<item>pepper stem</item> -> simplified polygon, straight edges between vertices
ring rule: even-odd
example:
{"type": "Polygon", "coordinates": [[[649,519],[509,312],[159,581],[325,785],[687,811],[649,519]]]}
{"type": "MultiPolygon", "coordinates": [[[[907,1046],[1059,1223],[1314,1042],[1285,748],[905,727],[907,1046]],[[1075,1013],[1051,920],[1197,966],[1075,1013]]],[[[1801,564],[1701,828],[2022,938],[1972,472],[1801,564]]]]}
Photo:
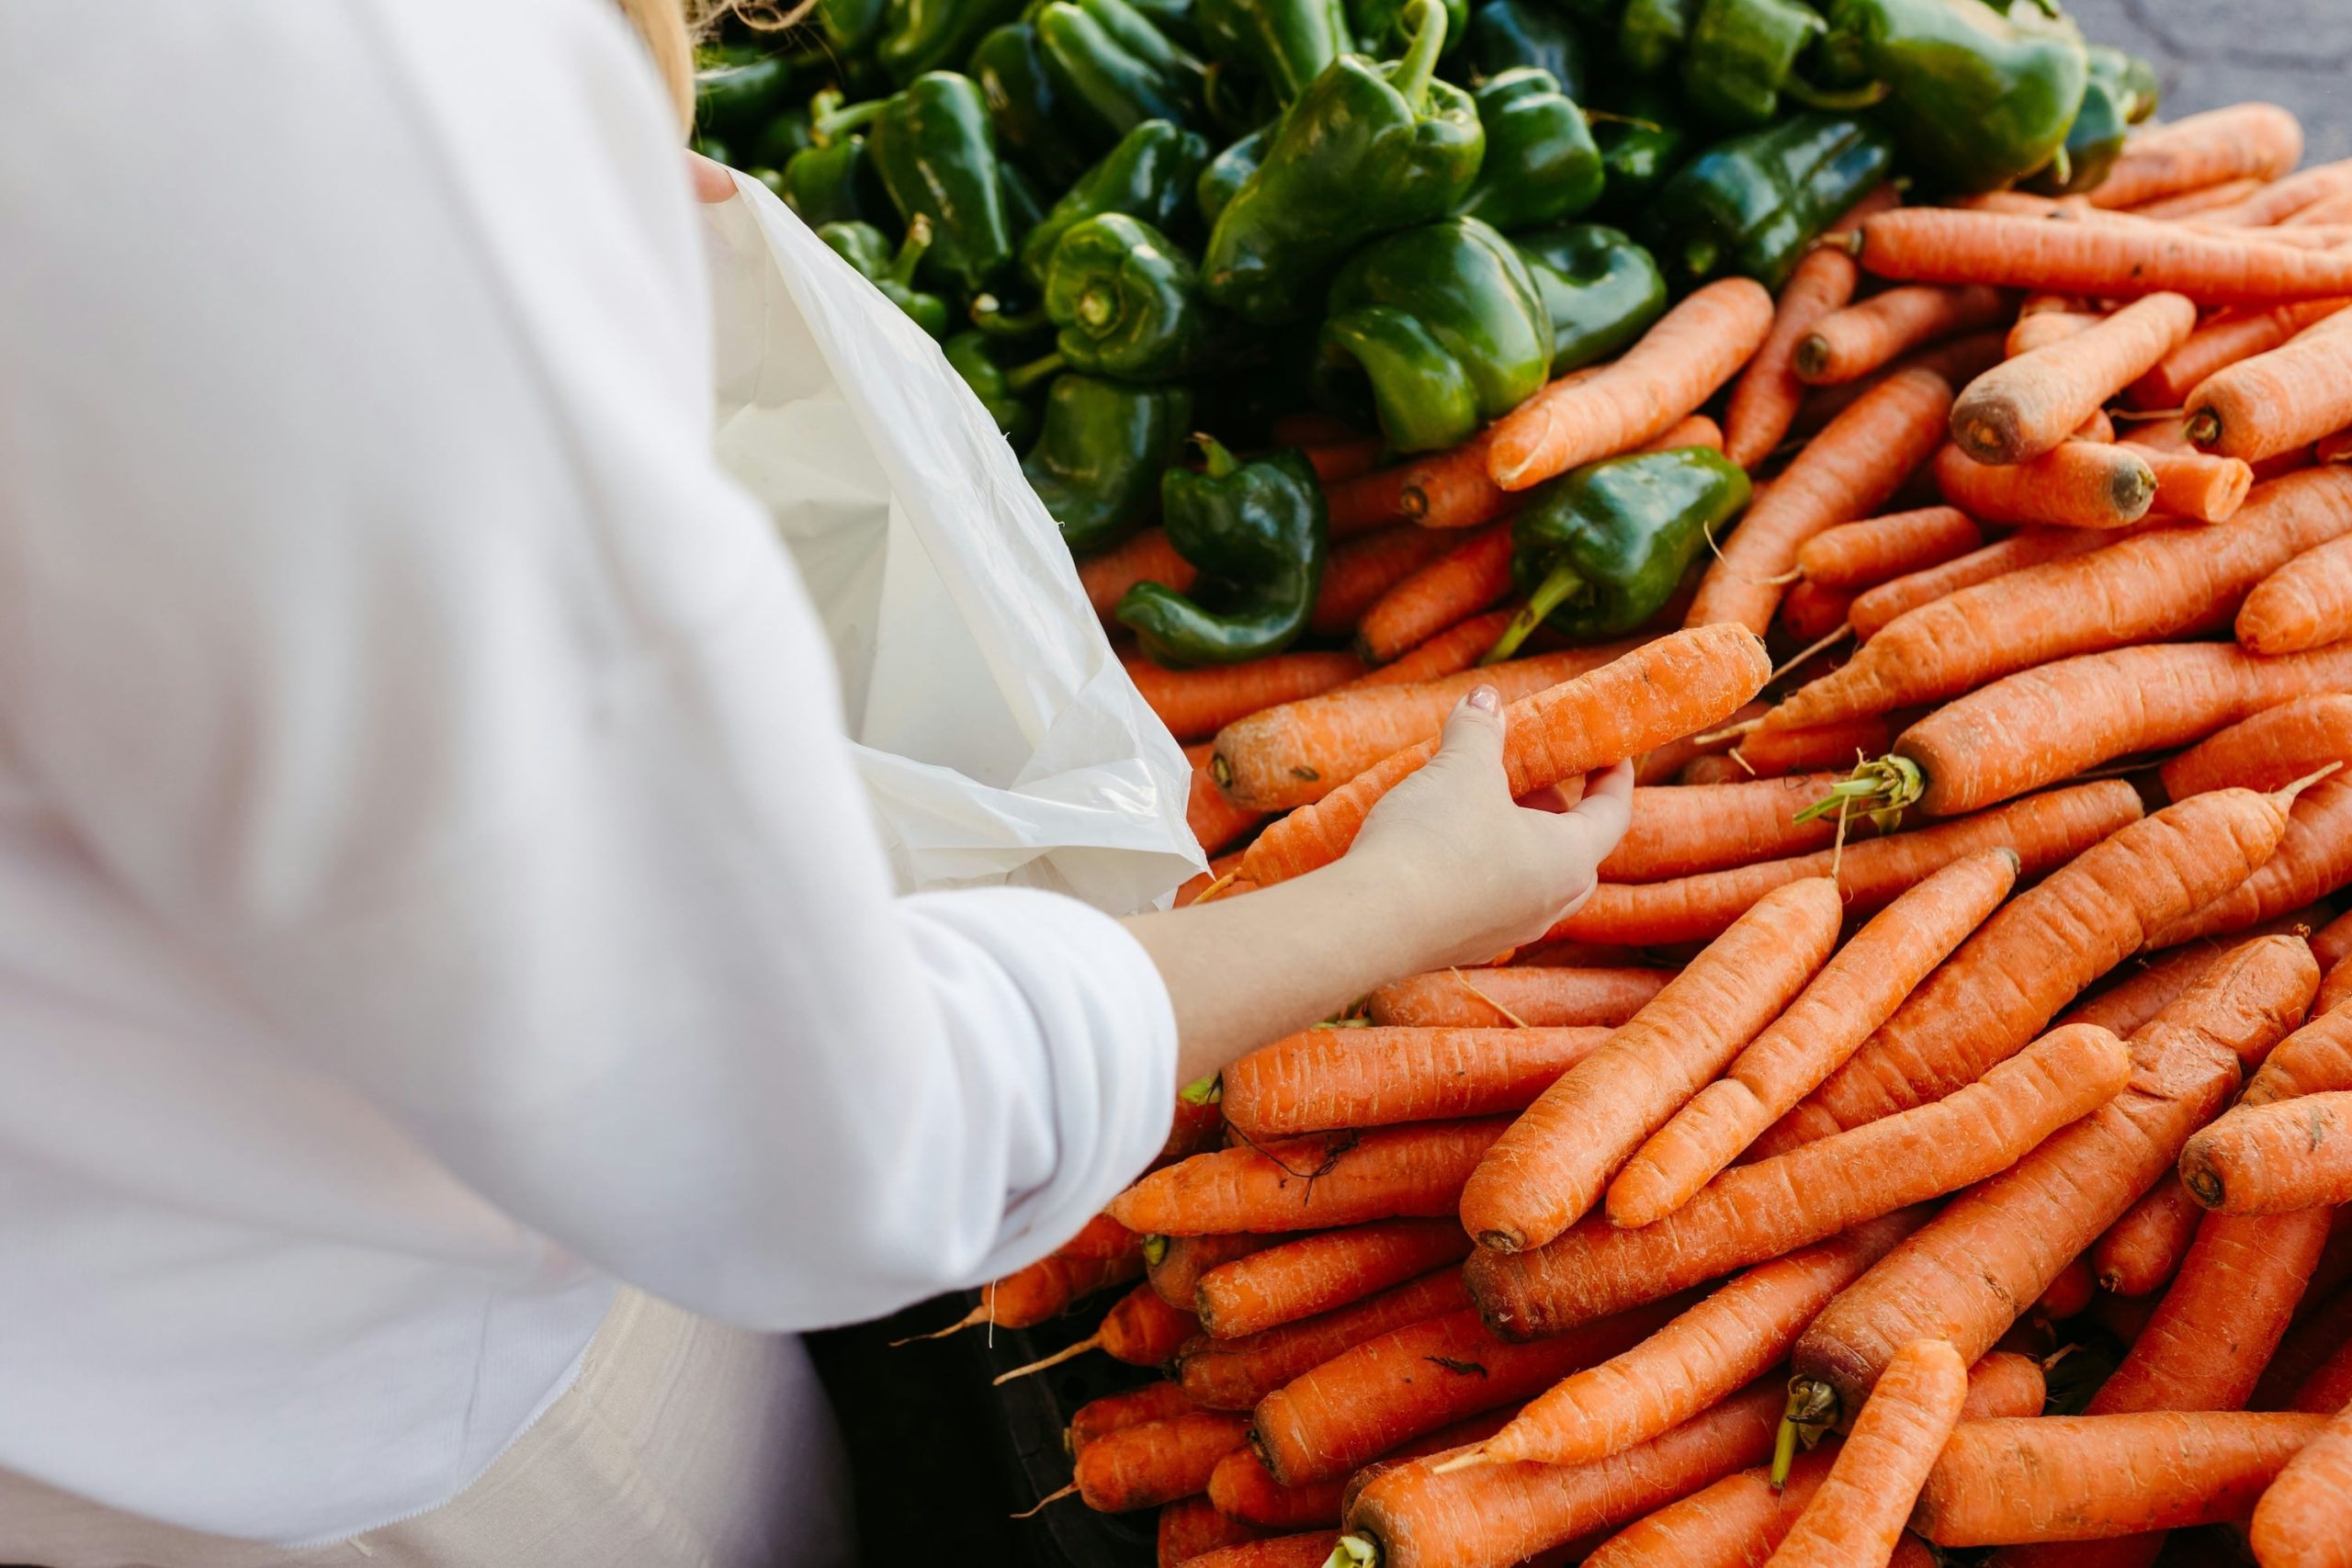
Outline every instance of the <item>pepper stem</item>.
{"type": "Polygon", "coordinates": [[[1448,19],[1442,0],[1418,0],[1418,14],[1413,39],[1389,81],[1417,118],[1425,113],[1439,59],[1447,39],[1448,19]]]}
{"type": "Polygon", "coordinates": [[[933,231],[928,216],[919,213],[910,222],[904,241],[887,275],[887,280],[903,288],[911,286],[919,265],[933,243],[933,231]]]}
{"type": "Polygon", "coordinates": [[[1231,451],[1213,436],[1204,433],[1195,433],[1191,439],[1204,459],[1206,478],[1222,480],[1237,471],[1240,465],[1231,451]]]}
{"type": "Polygon", "coordinates": [[[843,95],[837,89],[826,89],[814,96],[809,103],[811,141],[818,146],[830,146],[839,136],[861,128],[877,117],[888,105],[888,99],[876,99],[846,107],[842,107],[843,95]]]}
{"type": "Polygon", "coordinates": [[[1482,668],[1509,660],[1556,608],[1585,586],[1585,580],[1573,568],[1564,564],[1554,568],[1517,613],[1492,647],[1479,660],[1482,668]]]}
{"type": "Polygon", "coordinates": [[[1039,382],[1057,375],[1065,368],[1066,363],[1063,355],[1057,353],[1005,372],[1004,380],[1007,390],[1016,395],[1022,394],[1039,382]]]}
{"type": "Polygon", "coordinates": [[[1001,299],[993,293],[983,293],[973,299],[968,317],[976,327],[992,336],[1021,336],[1049,325],[1049,318],[1042,306],[1024,313],[1016,314],[1006,311],[1001,299]]]}

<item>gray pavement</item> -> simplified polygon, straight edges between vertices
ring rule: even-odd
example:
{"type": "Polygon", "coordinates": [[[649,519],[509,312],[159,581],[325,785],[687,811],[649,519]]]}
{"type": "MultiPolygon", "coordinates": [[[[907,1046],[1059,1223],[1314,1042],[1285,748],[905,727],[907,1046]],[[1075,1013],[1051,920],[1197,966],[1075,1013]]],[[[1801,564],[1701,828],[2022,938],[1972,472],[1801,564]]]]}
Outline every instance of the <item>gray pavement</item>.
{"type": "Polygon", "coordinates": [[[2088,38],[2143,53],[2157,64],[2165,89],[2163,113],[2172,116],[2251,99],[2273,101],[2297,113],[2306,130],[2306,164],[2352,156],[2352,0],[2064,0],[2088,38]]]}

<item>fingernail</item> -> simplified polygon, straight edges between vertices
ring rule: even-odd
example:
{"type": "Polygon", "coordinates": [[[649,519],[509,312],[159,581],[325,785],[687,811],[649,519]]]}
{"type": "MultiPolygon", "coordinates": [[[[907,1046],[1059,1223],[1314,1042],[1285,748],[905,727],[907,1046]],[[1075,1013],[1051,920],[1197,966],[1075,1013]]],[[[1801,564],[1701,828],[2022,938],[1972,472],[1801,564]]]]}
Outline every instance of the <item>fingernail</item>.
{"type": "Polygon", "coordinates": [[[1467,699],[1470,705],[1481,711],[1488,713],[1498,713],[1502,704],[1498,691],[1492,686],[1481,685],[1474,690],[1467,699]]]}

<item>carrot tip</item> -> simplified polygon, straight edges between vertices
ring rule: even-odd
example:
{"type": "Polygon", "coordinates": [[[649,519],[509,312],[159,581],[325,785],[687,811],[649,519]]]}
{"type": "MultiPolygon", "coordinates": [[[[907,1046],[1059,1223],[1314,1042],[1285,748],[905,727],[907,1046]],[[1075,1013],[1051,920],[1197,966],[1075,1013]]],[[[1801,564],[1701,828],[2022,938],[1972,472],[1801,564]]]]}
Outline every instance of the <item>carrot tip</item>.
{"type": "Polygon", "coordinates": [[[1016,1520],[1031,1517],[1053,1503],[1078,1493],[1078,1486],[1072,1483],[1046,1496],[1028,1510],[1014,1513],[1009,1517],[1016,1520]]]}
{"type": "Polygon", "coordinates": [[[1767,720],[1759,716],[1700,735],[1694,738],[1694,744],[1707,745],[1745,737],[1761,728],[1767,720]]]}
{"type": "MultiPolygon", "coordinates": [[[[1853,635],[1853,626],[1849,621],[1841,624],[1831,632],[1794,655],[1771,672],[1769,680],[1777,681],[1816,656],[1853,635]]],[[[1753,722],[1760,724],[1760,719],[1753,722]]]]}
{"type": "Polygon", "coordinates": [[[2309,774],[2288,784],[2277,793],[2278,797],[2281,797],[2290,805],[2302,793],[2342,769],[2344,763],[2339,761],[2331,762],[2309,774]]]}
{"type": "Polygon", "coordinates": [[[1087,1351],[1101,1347],[1102,1336],[1097,1334],[1041,1359],[1005,1372],[993,1379],[990,1386],[999,1386],[1068,1361],[1087,1351]]]}
{"type": "Polygon", "coordinates": [[[1238,869],[1229,872],[1213,881],[1192,903],[1196,906],[1208,902],[1217,897],[1238,879],[1239,873],[1238,869]]]}
{"type": "Polygon", "coordinates": [[[888,1342],[888,1348],[898,1348],[915,1343],[940,1339],[960,1332],[985,1320],[985,1314],[982,1309],[977,1308],[963,1319],[937,1331],[912,1336],[888,1342]]]}

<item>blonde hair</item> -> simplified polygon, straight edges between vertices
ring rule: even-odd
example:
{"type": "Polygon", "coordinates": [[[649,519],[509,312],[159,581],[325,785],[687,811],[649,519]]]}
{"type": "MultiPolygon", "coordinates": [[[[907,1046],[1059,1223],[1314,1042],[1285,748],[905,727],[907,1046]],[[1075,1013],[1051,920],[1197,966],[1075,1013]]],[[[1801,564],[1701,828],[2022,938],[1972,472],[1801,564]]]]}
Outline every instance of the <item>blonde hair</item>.
{"type": "Polygon", "coordinates": [[[617,0],[618,6],[645,43],[675,110],[682,131],[692,131],[694,110],[694,45],[730,13],[740,15],[750,26],[762,30],[782,30],[799,24],[815,9],[819,0],[803,0],[782,6],[760,0],[617,0]]]}

